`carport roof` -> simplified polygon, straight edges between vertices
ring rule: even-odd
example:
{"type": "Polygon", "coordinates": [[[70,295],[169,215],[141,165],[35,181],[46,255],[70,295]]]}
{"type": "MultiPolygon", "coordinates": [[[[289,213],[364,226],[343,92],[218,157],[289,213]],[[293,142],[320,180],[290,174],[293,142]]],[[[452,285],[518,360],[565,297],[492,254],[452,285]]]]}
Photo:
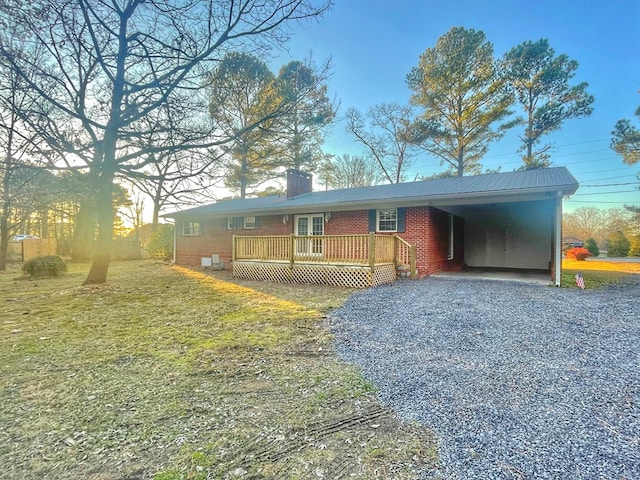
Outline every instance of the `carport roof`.
{"type": "Polygon", "coordinates": [[[528,199],[557,198],[558,195],[571,195],[578,189],[578,182],[564,166],[555,168],[488,174],[364,187],[304,193],[291,198],[284,195],[254,198],[224,200],[211,204],[164,215],[171,218],[246,215],[300,213],[318,210],[331,210],[340,211],[375,208],[428,205],[478,204],[496,201],[518,201],[528,199]]]}

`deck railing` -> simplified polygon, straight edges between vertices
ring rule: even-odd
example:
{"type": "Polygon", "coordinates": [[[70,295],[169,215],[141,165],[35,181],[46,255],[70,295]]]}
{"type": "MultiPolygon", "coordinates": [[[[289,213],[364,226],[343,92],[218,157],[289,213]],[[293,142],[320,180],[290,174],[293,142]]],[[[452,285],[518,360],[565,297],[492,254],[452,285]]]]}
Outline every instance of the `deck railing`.
{"type": "Polygon", "coordinates": [[[400,237],[395,235],[396,243],[395,241],[396,255],[396,265],[402,265],[408,267],[409,274],[410,278],[415,279],[417,272],[417,259],[415,246],[410,244],[400,237]]]}
{"type": "Polygon", "coordinates": [[[368,265],[372,267],[379,264],[392,263],[411,266],[412,277],[415,273],[415,248],[396,235],[379,235],[372,233],[360,235],[272,236],[233,236],[232,261],[243,260],[287,262],[291,265],[295,263],[313,263],[357,265],[368,265]]]}

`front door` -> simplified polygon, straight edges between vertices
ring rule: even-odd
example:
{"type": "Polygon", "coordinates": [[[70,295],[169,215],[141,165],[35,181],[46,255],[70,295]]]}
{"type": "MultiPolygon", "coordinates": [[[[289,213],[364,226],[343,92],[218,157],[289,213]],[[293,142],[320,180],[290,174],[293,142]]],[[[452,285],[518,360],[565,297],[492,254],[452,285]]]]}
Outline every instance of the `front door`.
{"type": "Polygon", "coordinates": [[[308,238],[296,238],[296,254],[301,255],[320,256],[323,252],[323,243],[321,238],[314,239],[313,236],[320,236],[324,235],[324,214],[314,214],[312,215],[299,215],[295,217],[295,235],[301,237],[310,237],[308,238]]]}

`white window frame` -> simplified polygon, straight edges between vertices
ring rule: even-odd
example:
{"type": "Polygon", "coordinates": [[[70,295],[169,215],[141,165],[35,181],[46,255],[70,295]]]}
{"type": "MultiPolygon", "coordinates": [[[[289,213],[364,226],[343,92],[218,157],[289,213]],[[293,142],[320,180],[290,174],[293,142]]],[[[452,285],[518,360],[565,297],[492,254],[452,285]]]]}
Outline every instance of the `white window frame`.
{"type": "Polygon", "coordinates": [[[243,228],[246,229],[256,229],[257,227],[256,218],[257,217],[254,216],[250,217],[243,217],[243,228]]]}
{"type": "Polygon", "coordinates": [[[320,236],[320,237],[324,236],[324,222],[326,217],[324,213],[315,213],[317,214],[297,215],[294,216],[294,235],[297,236],[295,249],[296,255],[300,255],[308,257],[320,257],[323,255],[324,247],[324,239],[320,238],[313,238],[320,236]],[[307,218],[307,236],[301,236],[298,227],[299,218],[307,218]],[[314,224],[314,219],[318,218],[322,218],[321,228],[321,232],[314,234],[313,230],[314,224]]]}
{"type": "Polygon", "coordinates": [[[182,221],[182,227],[181,231],[183,236],[198,236],[202,235],[202,222],[196,221],[182,221]],[[193,228],[196,227],[198,228],[193,228]]]}
{"type": "Polygon", "coordinates": [[[378,209],[376,212],[376,228],[378,232],[398,232],[398,208],[389,209],[378,209]],[[381,212],[395,212],[395,227],[392,229],[381,229],[381,221],[390,222],[390,219],[385,219],[381,218],[381,212]]]}

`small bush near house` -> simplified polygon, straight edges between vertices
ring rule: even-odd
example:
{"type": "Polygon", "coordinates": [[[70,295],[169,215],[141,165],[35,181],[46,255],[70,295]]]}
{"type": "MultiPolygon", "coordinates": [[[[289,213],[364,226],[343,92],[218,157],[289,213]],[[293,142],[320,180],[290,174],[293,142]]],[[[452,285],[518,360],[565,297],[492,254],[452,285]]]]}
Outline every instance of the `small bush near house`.
{"type": "Polygon", "coordinates": [[[584,247],[585,248],[595,257],[599,256],[600,251],[598,246],[596,240],[592,238],[588,238],[585,242],[584,247]]]}
{"type": "Polygon", "coordinates": [[[631,237],[630,245],[630,249],[628,253],[629,256],[636,257],[640,257],[640,235],[636,235],[636,236],[631,237]]]}
{"type": "Polygon", "coordinates": [[[608,251],[607,255],[610,257],[627,257],[631,246],[629,241],[626,237],[623,232],[617,231],[608,238],[608,251]]]}
{"type": "Polygon", "coordinates": [[[174,234],[173,225],[169,224],[158,224],[156,229],[152,234],[147,248],[150,256],[156,258],[167,260],[171,260],[173,257],[173,252],[174,234]]]}
{"type": "Polygon", "coordinates": [[[574,247],[576,248],[569,249],[566,253],[566,257],[567,259],[584,261],[587,257],[593,256],[591,252],[585,248],[581,247],[574,247]]]}
{"type": "Polygon", "coordinates": [[[67,264],[58,256],[50,255],[48,256],[44,256],[36,257],[24,263],[22,269],[24,273],[32,277],[59,276],[67,271],[67,264]]]}

